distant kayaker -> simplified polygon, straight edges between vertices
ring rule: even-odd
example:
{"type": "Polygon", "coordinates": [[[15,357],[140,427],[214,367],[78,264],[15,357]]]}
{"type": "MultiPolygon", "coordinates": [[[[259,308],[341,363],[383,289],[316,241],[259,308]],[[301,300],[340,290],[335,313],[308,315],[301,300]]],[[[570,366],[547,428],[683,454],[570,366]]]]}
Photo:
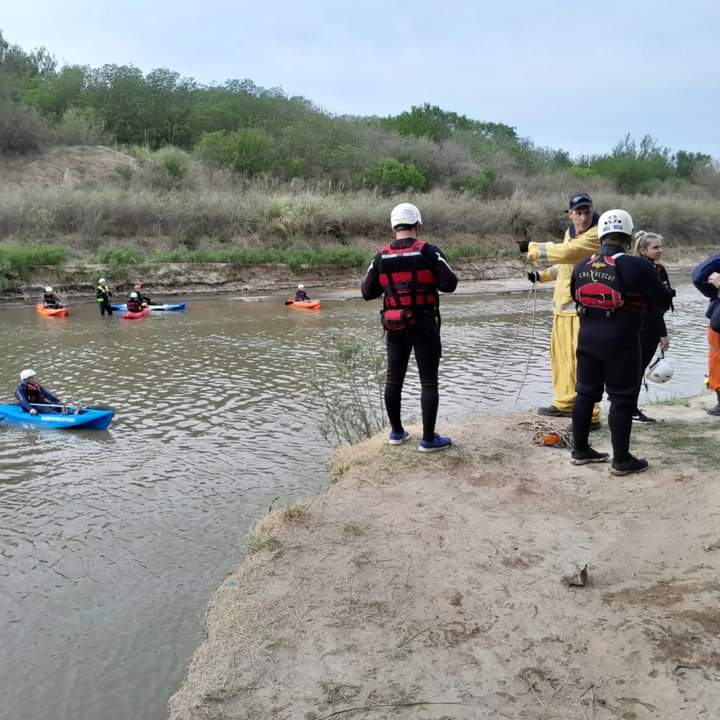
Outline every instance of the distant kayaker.
{"type": "Polygon", "coordinates": [[[295,299],[294,297],[295,302],[306,302],[311,300],[308,294],[305,289],[304,284],[298,284],[297,288],[295,292],[295,299]]]}
{"type": "Polygon", "coordinates": [[[99,278],[96,290],[96,299],[100,307],[101,316],[103,316],[107,313],[110,317],[113,313],[110,301],[111,296],[112,298],[112,293],[106,284],[105,278],[99,278]]]}
{"type": "Polygon", "coordinates": [[[144,308],[142,300],[142,295],[134,290],[130,292],[127,301],[127,308],[128,312],[137,313],[141,312],[144,308]]]}
{"type": "Polygon", "coordinates": [[[35,371],[31,369],[25,369],[20,374],[20,384],[16,387],[15,395],[18,401],[24,410],[32,415],[45,412],[62,412],[63,406],[59,398],[41,386],[37,381],[35,371]]]}
{"type": "Polygon", "coordinates": [[[141,303],[143,306],[147,306],[151,305],[151,297],[143,293],[142,288],[142,283],[136,282],[133,286],[133,290],[137,293],[141,303]]]}
{"type": "Polygon", "coordinates": [[[441,250],[435,246],[417,239],[422,223],[420,211],[414,204],[402,203],[392,210],[390,219],[395,239],[374,256],[360,288],[364,299],[369,300],[383,296],[382,324],[387,336],[387,371],[384,395],[385,404],[391,427],[388,441],[390,445],[401,445],[411,437],[404,429],[401,416],[401,396],[409,359],[413,349],[420,377],[423,435],[417,447],[418,451],[425,453],[446,450],[451,446],[451,438],[435,433],[435,427],[439,403],[438,374],[441,352],[439,298],[438,291],[452,292],[456,289],[457,279],[441,250]]]}
{"type": "Polygon", "coordinates": [[[63,304],[51,286],[47,286],[45,289],[43,299],[43,303],[46,308],[62,308],[63,304]]]}

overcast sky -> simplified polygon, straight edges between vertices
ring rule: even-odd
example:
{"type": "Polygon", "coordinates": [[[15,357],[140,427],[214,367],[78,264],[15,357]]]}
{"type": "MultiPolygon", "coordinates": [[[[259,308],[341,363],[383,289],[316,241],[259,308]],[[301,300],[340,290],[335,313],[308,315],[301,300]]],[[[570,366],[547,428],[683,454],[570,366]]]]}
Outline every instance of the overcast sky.
{"type": "Polygon", "coordinates": [[[2,1],[0,27],[8,40],[28,50],[43,44],[63,63],[136,65],[144,71],[164,66],[203,82],[249,78],[264,87],[280,86],[291,95],[302,95],[334,114],[389,115],[426,101],[480,120],[507,123],[539,145],[567,149],[572,155],[607,151],[628,132],[638,139],[647,133],[671,148],[708,152],[720,159],[720,0],[625,0],[561,2],[552,0],[409,2],[370,0],[348,3],[321,0],[254,2],[167,0],[26,0],[19,2],[2,1]]]}

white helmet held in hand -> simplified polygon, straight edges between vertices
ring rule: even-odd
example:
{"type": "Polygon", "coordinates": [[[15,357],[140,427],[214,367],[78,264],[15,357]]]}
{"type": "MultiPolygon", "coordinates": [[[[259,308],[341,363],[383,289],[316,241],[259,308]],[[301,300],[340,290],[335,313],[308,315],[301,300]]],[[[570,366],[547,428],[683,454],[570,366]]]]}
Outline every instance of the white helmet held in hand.
{"type": "Polygon", "coordinates": [[[138,297],[138,293],[134,291],[130,293],[130,298],[133,299],[137,299],[138,297]]]}
{"type": "Polygon", "coordinates": [[[674,371],[672,364],[664,358],[657,358],[648,368],[646,375],[647,380],[658,383],[664,383],[668,381],[673,377],[674,371]]]}
{"type": "Polygon", "coordinates": [[[621,233],[631,237],[633,232],[633,221],[631,216],[627,211],[620,209],[615,209],[604,212],[600,217],[598,223],[598,236],[601,240],[605,235],[612,233],[621,233]]]}
{"type": "Polygon", "coordinates": [[[53,292],[53,288],[51,286],[48,286],[44,288],[46,293],[51,293],[53,292]]]}
{"type": "Polygon", "coordinates": [[[24,369],[20,374],[20,378],[21,382],[25,382],[36,375],[35,371],[31,369],[24,369]]]}
{"type": "Polygon", "coordinates": [[[402,203],[393,208],[390,217],[392,229],[400,225],[414,225],[418,223],[422,224],[422,219],[419,209],[414,205],[410,203],[402,203]]]}

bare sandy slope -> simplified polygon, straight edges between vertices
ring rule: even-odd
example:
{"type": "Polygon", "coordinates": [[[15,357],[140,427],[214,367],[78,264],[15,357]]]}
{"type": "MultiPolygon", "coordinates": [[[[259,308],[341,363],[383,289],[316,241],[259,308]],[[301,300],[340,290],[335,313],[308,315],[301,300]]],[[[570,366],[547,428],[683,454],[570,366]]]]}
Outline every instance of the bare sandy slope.
{"type": "MultiPolygon", "coordinates": [[[[651,408],[665,422],[635,430],[633,446],[653,462],[649,472],[625,478],[610,476],[607,465],[572,467],[567,451],[532,445],[535,416],[518,414],[479,419],[451,429],[457,446],[445,454],[422,456],[413,444],[390,449],[380,437],[337,453],[331,472],[337,482],[324,494],[297,509],[267,515],[253,544],[255,550],[214,595],[207,618],[208,639],[196,653],[186,682],[169,703],[172,720],[276,718],[319,720],[323,718],[458,718],[691,719],[720,717],[720,493],[713,455],[720,436],[720,421],[703,414],[708,398],[678,405],[651,408]],[[588,563],[589,581],[585,587],[569,587],[563,579],[588,563]]],[[[610,449],[606,428],[594,438],[597,447],[610,449]]]]}

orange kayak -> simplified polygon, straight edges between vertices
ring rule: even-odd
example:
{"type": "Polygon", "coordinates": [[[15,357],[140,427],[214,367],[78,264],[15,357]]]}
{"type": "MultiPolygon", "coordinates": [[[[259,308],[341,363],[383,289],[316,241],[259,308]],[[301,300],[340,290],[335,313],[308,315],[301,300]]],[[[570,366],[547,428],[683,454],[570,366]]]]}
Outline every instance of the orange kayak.
{"type": "Polygon", "coordinates": [[[50,317],[65,317],[69,315],[69,311],[66,307],[56,308],[48,308],[39,302],[36,306],[36,310],[39,314],[50,317]]]}
{"type": "Polygon", "coordinates": [[[291,309],[304,310],[320,310],[320,301],[295,301],[291,299],[285,304],[291,309]]]}

